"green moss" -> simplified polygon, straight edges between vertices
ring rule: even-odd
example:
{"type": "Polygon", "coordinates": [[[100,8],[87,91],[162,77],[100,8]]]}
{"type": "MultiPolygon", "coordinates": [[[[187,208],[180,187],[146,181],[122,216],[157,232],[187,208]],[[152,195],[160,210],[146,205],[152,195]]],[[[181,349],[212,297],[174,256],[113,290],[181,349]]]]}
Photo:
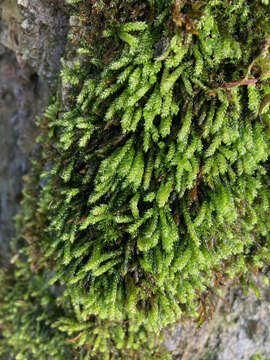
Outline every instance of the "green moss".
{"type": "Polygon", "coordinates": [[[58,320],[59,316],[63,316],[63,312],[56,302],[56,296],[51,288],[49,289],[46,281],[44,272],[39,271],[33,275],[28,263],[16,256],[16,268],[12,265],[6,270],[1,269],[0,276],[1,287],[0,292],[0,324],[1,328],[0,347],[0,353],[1,359],[36,359],[45,360],[50,359],[61,360],[71,358],[74,354],[71,346],[67,343],[65,334],[56,329],[52,328],[53,323],[58,320]]]}
{"type": "Polygon", "coordinates": [[[65,314],[55,323],[72,341],[79,354],[87,359],[135,359],[168,358],[158,348],[157,336],[163,327],[180,318],[181,314],[198,317],[202,322],[212,304],[202,303],[203,294],[212,294],[229,278],[242,278],[245,285],[252,286],[251,273],[269,260],[269,179],[267,175],[270,131],[270,121],[268,104],[262,108],[261,104],[270,92],[266,62],[269,51],[269,7],[257,1],[212,1],[189,2],[174,10],[174,1],[153,0],[146,2],[110,2],[109,12],[105,2],[72,1],[72,11],[80,17],[80,24],[70,36],[78,48],[78,55],[74,61],[63,61],[62,80],[71,86],[67,111],[57,99],[38,120],[42,131],[38,140],[41,145],[41,159],[35,160],[25,188],[21,214],[18,218],[22,236],[28,241],[25,250],[32,269],[50,269],[53,273],[48,285],[63,286],[63,292],[57,301],[65,314]],[[91,17],[103,20],[101,28],[91,17]]]}
{"type": "Polygon", "coordinates": [[[251,360],[269,360],[269,358],[262,355],[260,355],[260,352],[256,352],[250,359],[251,360]]]}

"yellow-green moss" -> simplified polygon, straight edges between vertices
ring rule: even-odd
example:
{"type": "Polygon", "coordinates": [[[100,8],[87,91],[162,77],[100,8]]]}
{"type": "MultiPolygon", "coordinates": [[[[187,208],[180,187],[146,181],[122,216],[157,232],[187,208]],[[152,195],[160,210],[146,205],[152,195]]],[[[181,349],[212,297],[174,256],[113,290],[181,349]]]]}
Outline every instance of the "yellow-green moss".
{"type": "Polygon", "coordinates": [[[42,153],[41,160],[36,160],[25,188],[21,219],[21,231],[28,243],[24,250],[33,269],[52,269],[49,285],[63,286],[63,292],[57,302],[65,313],[55,324],[72,340],[74,346],[85,359],[165,359],[168,355],[158,349],[157,336],[163,327],[175,321],[183,314],[204,318],[212,304],[202,303],[202,294],[213,291],[229,278],[242,277],[245,284],[249,283],[250,273],[269,259],[269,189],[268,166],[270,122],[268,102],[262,109],[261,104],[270,92],[268,67],[264,65],[269,59],[269,5],[258,1],[192,1],[182,2],[150,0],[143,7],[143,2],[111,2],[109,13],[105,2],[93,3],[72,0],[72,10],[80,20],[69,37],[78,48],[77,59],[63,61],[62,81],[71,85],[67,111],[57,99],[39,120],[42,133],[39,138],[42,153]],[[88,14],[104,16],[104,24],[95,37],[88,14]]]}

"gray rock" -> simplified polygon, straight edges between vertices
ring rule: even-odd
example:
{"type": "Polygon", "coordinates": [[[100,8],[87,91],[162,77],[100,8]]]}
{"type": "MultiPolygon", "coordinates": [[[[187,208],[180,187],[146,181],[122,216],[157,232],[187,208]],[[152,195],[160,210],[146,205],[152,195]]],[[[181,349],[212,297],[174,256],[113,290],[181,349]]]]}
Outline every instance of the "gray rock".
{"type": "Polygon", "coordinates": [[[64,10],[64,0],[49,1],[45,0],[28,1],[26,0],[2,0],[2,22],[0,25],[0,42],[15,53],[21,66],[30,65],[33,70],[42,78],[50,82],[57,79],[57,76],[60,65],[60,59],[64,54],[68,24],[68,18],[64,10]]]}
{"type": "Polygon", "coordinates": [[[9,242],[15,233],[13,219],[18,210],[18,204],[21,198],[22,178],[28,167],[28,157],[35,145],[35,139],[37,135],[37,129],[35,125],[35,117],[44,111],[47,105],[58,78],[60,66],[60,59],[64,54],[66,35],[68,28],[68,18],[64,9],[63,1],[54,1],[38,0],[34,1],[20,0],[0,0],[0,130],[0,151],[1,155],[0,170],[0,236],[1,262],[5,262],[8,257],[9,242]]]}
{"type": "Polygon", "coordinates": [[[225,304],[221,299],[216,303],[216,311],[211,321],[205,322],[199,329],[197,324],[193,322],[179,322],[171,329],[167,329],[164,333],[164,345],[169,351],[173,353],[175,360],[250,360],[255,353],[261,355],[264,360],[269,359],[270,355],[270,333],[269,329],[270,319],[270,292],[269,285],[264,283],[262,274],[253,279],[260,291],[260,297],[259,299],[251,289],[246,296],[238,286],[228,286],[224,291],[225,304]]]}

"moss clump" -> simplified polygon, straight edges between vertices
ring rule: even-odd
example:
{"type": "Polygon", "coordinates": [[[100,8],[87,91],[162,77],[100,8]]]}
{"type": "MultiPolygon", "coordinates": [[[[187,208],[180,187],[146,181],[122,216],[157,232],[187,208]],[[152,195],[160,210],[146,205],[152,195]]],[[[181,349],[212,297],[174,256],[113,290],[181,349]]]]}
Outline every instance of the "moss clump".
{"type": "Polygon", "coordinates": [[[56,296],[53,292],[53,290],[48,288],[45,275],[43,271],[33,274],[24,258],[16,258],[16,268],[13,264],[6,269],[1,269],[0,274],[0,327],[1,331],[0,344],[0,355],[2,360],[15,359],[21,360],[30,359],[34,359],[45,360],[49,359],[60,360],[73,358],[74,352],[66,340],[66,336],[58,330],[52,328],[53,323],[58,320],[59,316],[63,316],[63,312],[56,302],[56,296]]]}
{"type": "Polygon", "coordinates": [[[270,124],[268,102],[269,92],[269,6],[263,2],[251,1],[247,4],[242,1],[177,1],[149,0],[144,7],[142,2],[109,2],[113,11],[107,12],[107,2],[72,1],[73,10],[79,19],[69,38],[79,47],[76,59],[63,63],[62,80],[71,85],[68,108],[63,110],[60,100],[56,100],[39,121],[42,132],[38,140],[41,144],[42,158],[36,161],[25,188],[20,220],[23,237],[27,240],[26,253],[33,269],[53,269],[49,285],[61,284],[64,288],[61,298],[61,309],[66,314],[58,318],[58,328],[73,338],[74,347],[86,359],[136,359],[167,358],[168,354],[160,352],[156,336],[162,328],[178,319],[183,314],[205,318],[209,305],[203,301],[228,278],[242,277],[245,284],[251,284],[251,273],[269,259],[269,188],[268,167],[270,124]],[[103,14],[104,25],[96,37],[94,33],[87,14],[103,14]],[[136,15],[134,21],[130,21],[131,8],[136,15]]]}
{"type": "Polygon", "coordinates": [[[251,356],[250,360],[269,360],[269,358],[259,354],[259,352],[257,352],[252,356],[251,356]]]}

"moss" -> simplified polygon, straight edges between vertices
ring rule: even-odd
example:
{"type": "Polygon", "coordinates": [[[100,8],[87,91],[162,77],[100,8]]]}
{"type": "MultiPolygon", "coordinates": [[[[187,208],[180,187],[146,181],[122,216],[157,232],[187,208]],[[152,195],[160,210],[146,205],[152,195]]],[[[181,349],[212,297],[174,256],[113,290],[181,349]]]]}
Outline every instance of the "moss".
{"type": "Polygon", "coordinates": [[[40,271],[33,274],[25,260],[17,256],[16,259],[16,266],[10,265],[8,269],[1,269],[0,276],[1,285],[0,294],[1,303],[0,312],[1,337],[0,338],[0,353],[1,359],[37,359],[44,360],[51,359],[60,360],[70,358],[74,355],[72,348],[66,341],[66,336],[58,330],[52,328],[53,323],[63,314],[61,309],[56,303],[56,296],[48,286],[44,278],[44,272],[40,271]]]}
{"type": "Polygon", "coordinates": [[[269,358],[262,355],[260,355],[260,352],[256,352],[255,354],[251,356],[250,360],[268,360],[269,358]]]}
{"type": "Polygon", "coordinates": [[[53,272],[48,285],[56,284],[63,291],[56,302],[64,313],[55,324],[70,338],[74,348],[86,359],[164,359],[169,356],[158,348],[158,336],[163,327],[179,319],[181,315],[197,317],[200,323],[213,311],[211,298],[228,278],[240,278],[245,286],[252,286],[251,274],[269,260],[269,180],[268,175],[269,133],[269,107],[260,105],[269,94],[267,62],[269,50],[269,7],[262,2],[225,1],[174,2],[151,0],[147,2],[101,2],[71,1],[73,15],[79,18],[69,37],[78,50],[76,58],[63,62],[62,80],[70,86],[69,100],[64,109],[58,97],[38,121],[42,132],[38,140],[41,145],[41,158],[35,159],[25,187],[21,214],[18,218],[20,231],[27,244],[23,251],[27,255],[31,270],[53,272]]]}

